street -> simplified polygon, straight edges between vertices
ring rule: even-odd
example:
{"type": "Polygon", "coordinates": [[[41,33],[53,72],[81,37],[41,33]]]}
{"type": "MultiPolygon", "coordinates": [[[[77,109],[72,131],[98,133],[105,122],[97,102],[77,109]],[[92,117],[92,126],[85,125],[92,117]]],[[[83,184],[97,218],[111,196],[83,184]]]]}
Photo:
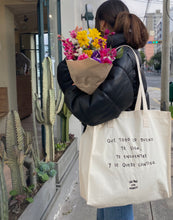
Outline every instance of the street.
{"type": "MultiPolygon", "coordinates": [[[[146,72],[145,74],[147,82],[148,87],[152,87],[161,88],[161,76],[156,73],[152,73],[146,72]]],[[[170,78],[169,82],[173,81],[173,76],[170,76],[170,78]]]]}
{"type": "MultiPolygon", "coordinates": [[[[146,72],[145,74],[147,82],[149,97],[150,95],[150,108],[154,110],[155,109],[160,109],[160,104],[161,88],[161,77],[158,73],[154,72],[150,73],[152,72],[146,72]]],[[[169,79],[169,82],[170,82],[173,81],[173,76],[171,75],[169,79]]],[[[168,87],[169,85],[169,84],[168,82],[168,87]]]]}

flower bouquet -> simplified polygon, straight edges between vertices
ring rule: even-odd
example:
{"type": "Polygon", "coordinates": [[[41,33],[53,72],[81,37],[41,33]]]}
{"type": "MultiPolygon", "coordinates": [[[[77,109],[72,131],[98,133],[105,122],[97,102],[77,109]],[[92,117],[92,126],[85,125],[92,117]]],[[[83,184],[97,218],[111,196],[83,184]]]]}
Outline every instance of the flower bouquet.
{"type": "Polygon", "coordinates": [[[108,35],[113,34],[107,30],[104,37],[101,37],[101,33],[95,28],[87,30],[83,30],[77,27],[76,29],[70,32],[70,38],[63,39],[60,35],[59,37],[62,42],[64,49],[64,55],[66,56],[66,60],[70,75],[75,85],[81,90],[88,94],[92,94],[97,88],[105,79],[110,71],[112,67],[112,63],[115,58],[117,58],[117,52],[115,48],[107,48],[107,39],[108,35]]]}

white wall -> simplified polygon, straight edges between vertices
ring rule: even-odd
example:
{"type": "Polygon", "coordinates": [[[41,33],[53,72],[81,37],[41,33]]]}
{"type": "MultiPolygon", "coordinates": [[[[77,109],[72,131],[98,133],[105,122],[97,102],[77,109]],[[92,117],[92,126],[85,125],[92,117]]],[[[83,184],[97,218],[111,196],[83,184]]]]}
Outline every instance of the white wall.
{"type": "MultiPolygon", "coordinates": [[[[62,35],[65,37],[69,37],[69,31],[73,30],[76,26],[83,27],[83,29],[86,29],[87,26],[85,21],[83,20],[82,22],[81,18],[81,14],[84,15],[85,13],[85,4],[90,4],[93,9],[93,13],[94,17],[97,9],[102,2],[104,2],[104,0],[65,0],[61,1],[61,7],[62,31],[62,35]]],[[[70,119],[70,125],[69,132],[73,134],[75,134],[76,137],[78,137],[78,142],[79,142],[83,127],[79,121],[78,119],[77,119],[72,115],[70,119]]],[[[94,26],[94,21],[93,24],[94,26]]]]}
{"type": "Polygon", "coordinates": [[[0,7],[0,13],[1,17],[0,22],[0,69],[0,87],[7,86],[8,88],[9,102],[9,106],[10,110],[13,109],[17,110],[17,106],[16,85],[16,74],[15,53],[15,46],[14,25],[14,17],[12,13],[10,12],[8,8],[1,6],[0,7]]]}
{"type": "MultiPolygon", "coordinates": [[[[62,33],[64,37],[68,37],[69,35],[69,31],[72,30],[77,26],[82,27],[85,29],[86,27],[86,23],[83,19],[83,21],[81,21],[81,14],[84,15],[85,11],[85,4],[90,4],[93,10],[93,12],[94,18],[97,9],[104,0],[67,0],[63,0],[61,3],[61,7],[62,25],[62,33]]],[[[93,23],[94,25],[94,22],[93,23]]]]}
{"type": "MultiPolygon", "coordinates": [[[[15,46],[14,25],[14,17],[10,10],[2,5],[0,5],[0,87],[8,87],[8,96],[9,110],[13,110],[11,109],[17,110],[17,104],[16,85],[16,74],[15,53],[15,46]]],[[[3,132],[4,124],[4,119],[0,119],[0,132],[3,132]]]]}

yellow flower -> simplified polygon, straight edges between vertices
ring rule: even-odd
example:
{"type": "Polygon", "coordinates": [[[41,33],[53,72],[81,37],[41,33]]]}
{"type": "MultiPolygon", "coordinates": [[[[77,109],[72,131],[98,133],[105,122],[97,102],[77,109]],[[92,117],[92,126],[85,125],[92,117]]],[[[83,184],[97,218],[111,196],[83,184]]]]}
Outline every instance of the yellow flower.
{"type": "Polygon", "coordinates": [[[101,35],[101,34],[96,28],[90,29],[89,27],[89,32],[88,37],[92,38],[93,40],[100,37],[101,35]]]}
{"type": "Polygon", "coordinates": [[[91,56],[93,52],[93,50],[84,50],[84,53],[88,55],[88,57],[92,57],[91,56]]]}
{"type": "Polygon", "coordinates": [[[101,37],[94,39],[92,43],[93,47],[96,47],[94,48],[98,49],[102,46],[103,47],[105,47],[106,43],[106,39],[101,37]]]}
{"type": "Polygon", "coordinates": [[[76,40],[77,39],[78,40],[80,47],[85,47],[89,46],[89,40],[87,35],[87,31],[85,30],[81,31],[80,30],[77,34],[76,40]]]}
{"type": "Polygon", "coordinates": [[[94,48],[99,49],[100,48],[99,41],[97,38],[95,39],[94,39],[92,43],[93,47],[96,47],[94,48]]]}
{"type": "Polygon", "coordinates": [[[104,47],[106,45],[106,41],[108,41],[104,38],[100,37],[101,40],[102,38],[102,46],[104,47]]]}

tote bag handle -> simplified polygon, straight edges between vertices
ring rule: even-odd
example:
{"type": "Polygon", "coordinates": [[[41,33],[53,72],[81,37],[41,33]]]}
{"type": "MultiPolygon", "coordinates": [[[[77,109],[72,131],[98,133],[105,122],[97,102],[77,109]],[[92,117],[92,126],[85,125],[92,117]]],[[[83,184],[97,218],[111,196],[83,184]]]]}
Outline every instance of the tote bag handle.
{"type": "Polygon", "coordinates": [[[137,55],[133,49],[133,48],[128,45],[123,45],[118,47],[115,49],[119,49],[123,47],[127,47],[131,49],[132,50],[136,60],[137,66],[138,75],[139,79],[139,87],[138,92],[137,99],[135,107],[135,110],[140,110],[141,104],[141,99],[143,103],[143,108],[144,110],[148,110],[146,98],[144,90],[144,89],[141,73],[139,59],[137,55]]]}

